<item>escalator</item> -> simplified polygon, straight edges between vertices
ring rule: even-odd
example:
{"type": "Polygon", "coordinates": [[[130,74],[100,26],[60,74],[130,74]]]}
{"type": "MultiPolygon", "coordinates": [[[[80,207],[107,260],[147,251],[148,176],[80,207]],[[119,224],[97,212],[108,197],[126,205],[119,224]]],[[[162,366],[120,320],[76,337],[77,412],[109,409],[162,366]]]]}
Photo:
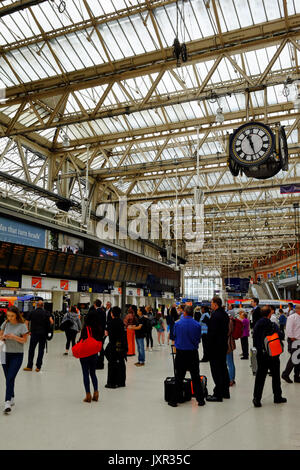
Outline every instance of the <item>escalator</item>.
{"type": "Polygon", "coordinates": [[[280,296],[279,291],[274,281],[270,280],[265,283],[269,289],[271,293],[272,297],[271,298],[275,300],[281,299],[280,298],[280,296]]]}
{"type": "Polygon", "coordinates": [[[265,283],[261,284],[250,284],[249,287],[249,297],[255,297],[259,299],[265,299],[270,298],[270,294],[269,292],[263,284],[265,283]]]}

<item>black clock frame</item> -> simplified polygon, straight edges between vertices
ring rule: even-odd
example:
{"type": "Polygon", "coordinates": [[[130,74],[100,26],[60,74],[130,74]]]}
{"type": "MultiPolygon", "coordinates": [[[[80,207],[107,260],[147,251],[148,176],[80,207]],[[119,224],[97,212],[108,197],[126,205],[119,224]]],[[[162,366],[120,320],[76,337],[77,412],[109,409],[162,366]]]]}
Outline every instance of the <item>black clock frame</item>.
{"type": "Polygon", "coordinates": [[[229,140],[229,153],[230,157],[242,167],[249,168],[254,166],[258,166],[264,163],[273,153],[275,149],[276,143],[276,139],[274,134],[270,127],[260,122],[250,121],[240,126],[235,130],[233,134],[230,135],[229,140]],[[235,151],[234,147],[236,138],[244,128],[251,127],[256,127],[263,128],[266,133],[269,134],[270,140],[270,145],[267,152],[260,158],[254,161],[248,161],[242,160],[239,156],[235,151]]]}

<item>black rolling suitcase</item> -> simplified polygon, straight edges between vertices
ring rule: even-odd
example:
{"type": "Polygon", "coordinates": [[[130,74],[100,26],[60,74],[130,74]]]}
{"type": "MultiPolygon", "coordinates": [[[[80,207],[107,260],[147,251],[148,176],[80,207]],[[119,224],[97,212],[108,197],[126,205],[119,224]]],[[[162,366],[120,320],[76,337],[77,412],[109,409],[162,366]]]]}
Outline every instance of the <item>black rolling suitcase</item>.
{"type": "MultiPolygon", "coordinates": [[[[174,377],[167,377],[164,382],[164,397],[165,401],[170,402],[177,402],[176,393],[175,378],[176,373],[175,368],[175,360],[174,358],[175,354],[171,345],[172,350],[172,354],[174,373],[174,377]]],[[[191,379],[186,379],[186,377],[183,381],[183,385],[179,399],[179,402],[183,403],[183,402],[191,400],[192,394],[191,379]]]]}

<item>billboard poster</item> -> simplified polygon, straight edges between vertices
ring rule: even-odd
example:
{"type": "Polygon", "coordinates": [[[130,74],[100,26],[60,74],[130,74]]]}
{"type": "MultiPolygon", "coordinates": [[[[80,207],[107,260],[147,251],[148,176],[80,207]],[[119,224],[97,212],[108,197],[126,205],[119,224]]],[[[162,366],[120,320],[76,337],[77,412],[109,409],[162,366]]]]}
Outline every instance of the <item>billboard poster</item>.
{"type": "Polygon", "coordinates": [[[70,236],[66,234],[61,234],[60,232],[58,239],[58,246],[59,250],[60,250],[67,253],[80,254],[84,252],[84,241],[80,239],[70,236]]]}
{"type": "Polygon", "coordinates": [[[0,240],[11,243],[41,248],[45,248],[46,240],[46,230],[35,226],[20,222],[16,220],[12,220],[4,217],[0,217],[0,240]]]}

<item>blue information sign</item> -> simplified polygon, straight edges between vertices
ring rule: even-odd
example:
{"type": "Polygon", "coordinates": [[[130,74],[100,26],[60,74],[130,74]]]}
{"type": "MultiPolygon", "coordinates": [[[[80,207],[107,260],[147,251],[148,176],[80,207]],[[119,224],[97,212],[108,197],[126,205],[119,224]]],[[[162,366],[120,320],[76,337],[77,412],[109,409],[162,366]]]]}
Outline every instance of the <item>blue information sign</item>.
{"type": "Polygon", "coordinates": [[[27,224],[13,220],[2,217],[0,217],[0,240],[5,241],[11,243],[19,244],[41,248],[45,248],[46,240],[46,230],[27,224]]]}

